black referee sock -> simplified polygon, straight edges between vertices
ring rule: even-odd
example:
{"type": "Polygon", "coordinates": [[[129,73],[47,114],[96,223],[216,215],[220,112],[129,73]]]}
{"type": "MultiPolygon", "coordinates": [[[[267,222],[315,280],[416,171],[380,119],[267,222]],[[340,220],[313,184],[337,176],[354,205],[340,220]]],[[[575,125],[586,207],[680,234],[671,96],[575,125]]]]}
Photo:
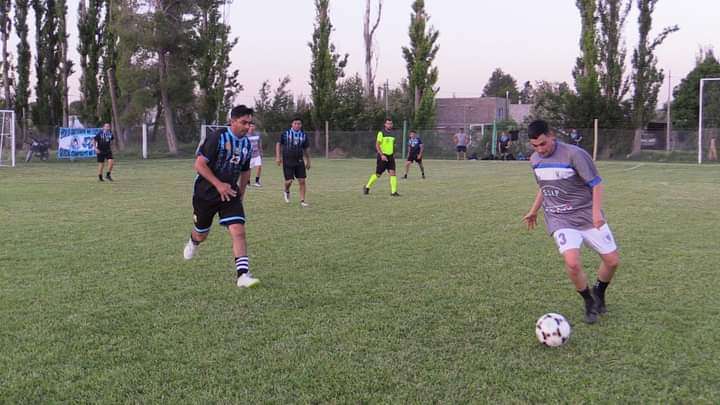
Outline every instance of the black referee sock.
{"type": "Polygon", "coordinates": [[[236,269],[237,273],[237,277],[239,277],[244,274],[249,272],[249,258],[246,256],[242,256],[240,257],[236,257],[235,260],[236,269]]]}

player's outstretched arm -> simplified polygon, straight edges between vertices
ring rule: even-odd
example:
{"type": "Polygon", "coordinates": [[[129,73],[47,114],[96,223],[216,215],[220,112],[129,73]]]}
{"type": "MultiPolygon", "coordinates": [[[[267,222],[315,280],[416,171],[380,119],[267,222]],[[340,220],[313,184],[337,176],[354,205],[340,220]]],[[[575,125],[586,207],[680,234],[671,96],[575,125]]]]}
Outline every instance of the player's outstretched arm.
{"type": "Polygon", "coordinates": [[[278,141],[275,146],[275,160],[278,166],[280,166],[282,162],[280,155],[280,144],[278,141]]]}
{"type": "Polygon", "coordinates": [[[198,174],[207,180],[216,188],[220,195],[222,201],[228,201],[237,195],[236,191],[232,189],[231,185],[220,181],[213,173],[211,169],[208,167],[206,159],[204,156],[197,156],[194,167],[198,174]]]}
{"type": "Polygon", "coordinates": [[[541,205],[543,201],[543,195],[541,190],[538,190],[536,197],[530,210],[523,218],[523,221],[528,225],[528,230],[532,230],[537,224],[537,214],[541,205]]]}
{"type": "Polygon", "coordinates": [[[311,167],[311,160],[309,152],[309,148],[304,148],[303,151],[304,158],[305,164],[306,169],[309,170],[311,167]]]}

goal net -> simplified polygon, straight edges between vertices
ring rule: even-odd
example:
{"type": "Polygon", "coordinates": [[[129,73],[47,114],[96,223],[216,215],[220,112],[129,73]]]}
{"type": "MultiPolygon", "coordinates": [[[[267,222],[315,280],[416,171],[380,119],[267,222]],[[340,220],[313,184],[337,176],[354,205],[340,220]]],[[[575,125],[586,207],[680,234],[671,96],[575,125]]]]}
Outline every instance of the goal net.
{"type": "Polygon", "coordinates": [[[698,103],[699,116],[698,123],[698,163],[705,161],[718,162],[717,150],[720,145],[720,77],[716,78],[701,78],[700,91],[698,103]]]}
{"type": "Polygon", "coordinates": [[[14,167],[16,162],[15,151],[16,146],[15,129],[15,112],[11,110],[0,110],[0,167],[7,166],[14,167]]]}

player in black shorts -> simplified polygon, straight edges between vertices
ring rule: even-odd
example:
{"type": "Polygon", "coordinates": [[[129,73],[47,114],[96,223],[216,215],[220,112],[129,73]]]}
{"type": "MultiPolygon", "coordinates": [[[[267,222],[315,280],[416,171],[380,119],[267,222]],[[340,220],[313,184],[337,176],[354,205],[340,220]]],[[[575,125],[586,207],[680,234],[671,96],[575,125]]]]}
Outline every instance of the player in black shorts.
{"type": "Polygon", "coordinates": [[[407,179],[407,177],[410,165],[414,162],[418,163],[421,171],[422,178],[425,179],[425,174],[422,159],[423,154],[424,150],[424,146],[422,140],[417,135],[416,131],[412,130],[409,133],[410,138],[408,140],[408,152],[407,159],[405,163],[405,173],[402,179],[407,179]]]}
{"type": "Polygon", "coordinates": [[[245,231],[245,217],[242,200],[250,175],[250,162],[252,155],[252,146],[246,135],[253,118],[253,110],[243,105],[232,108],[229,129],[223,129],[207,135],[198,148],[194,167],[198,173],[194,186],[193,199],[193,213],[194,227],[184,250],[184,257],[187,261],[194,256],[200,243],[206,239],[216,213],[219,217],[219,223],[227,228],[232,238],[233,252],[237,274],[236,285],[240,287],[252,287],[260,282],[249,273],[249,260],[247,255],[245,231]]]}
{"type": "Polygon", "coordinates": [[[108,164],[106,179],[109,181],[113,181],[111,174],[114,163],[111,144],[114,139],[114,137],[111,131],[111,127],[109,123],[105,123],[102,130],[98,132],[94,138],[94,143],[98,165],[98,181],[104,181],[102,175],[105,161],[107,160],[108,164]]]}
{"type": "Polygon", "coordinates": [[[308,137],[302,130],[302,120],[297,117],[292,120],[291,128],[285,131],[280,137],[276,145],[276,161],[278,165],[282,164],[284,177],[284,191],[283,195],[286,203],[290,203],[290,189],[293,179],[298,179],[300,194],[300,204],[303,208],[309,205],[305,202],[306,192],[306,170],[310,169],[311,163],[309,153],[309,142],[308,137]]]}

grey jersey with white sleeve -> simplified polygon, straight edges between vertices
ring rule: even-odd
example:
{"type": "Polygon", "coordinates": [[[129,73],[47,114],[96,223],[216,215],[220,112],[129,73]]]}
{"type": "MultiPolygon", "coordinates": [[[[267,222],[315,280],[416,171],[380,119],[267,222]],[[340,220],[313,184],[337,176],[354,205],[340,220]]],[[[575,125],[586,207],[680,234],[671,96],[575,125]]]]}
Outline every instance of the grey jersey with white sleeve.
{"type": "Polygon", "coordinates": [[[568,228],[582,230],[593,228],[592,207],[592,188],[601,183],[602,180],[593,161],[588,153],[581,148],[556,141],[554,150],[550,156],[542,157],[536,152],[531,156],[530,160],[536,180],[543,195],[543,205],[547,230],[551,235],[559,229],[568,228]]]}

